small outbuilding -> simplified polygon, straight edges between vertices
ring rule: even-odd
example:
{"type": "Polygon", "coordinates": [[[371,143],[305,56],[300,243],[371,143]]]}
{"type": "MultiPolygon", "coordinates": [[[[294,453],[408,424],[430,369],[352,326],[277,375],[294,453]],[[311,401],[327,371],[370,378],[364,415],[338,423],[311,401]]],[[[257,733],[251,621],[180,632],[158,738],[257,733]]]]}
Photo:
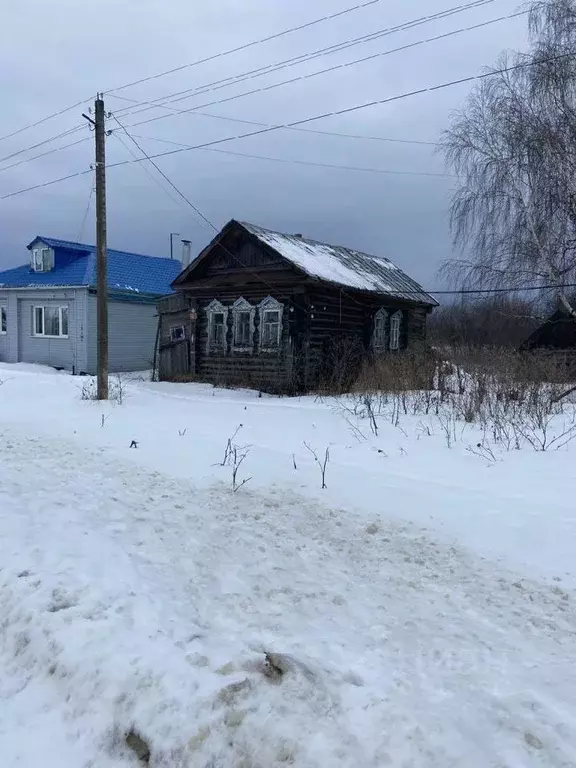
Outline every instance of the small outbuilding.
{"type": "Polygon", "coordinates": [[[427,315],[438,303],[388,258],[265,229],[248,223],[231,220],[172,284],[175,294],[159,301],[159,330],[158,367],[160,379],[206,381],[222,385],[246,385],[270,391],[292,392],[309,390],[347,370],[357,368],[368,355],[395,354],[425,340],[427,315]]]}
{"type": "Polygon", "coordinates": [[[541,349],[553,351],[564,351],[570,354],[576,354],[576,318],[564,307],[558,309],[523,342],[521,349],[527,351],[541,349]]]}

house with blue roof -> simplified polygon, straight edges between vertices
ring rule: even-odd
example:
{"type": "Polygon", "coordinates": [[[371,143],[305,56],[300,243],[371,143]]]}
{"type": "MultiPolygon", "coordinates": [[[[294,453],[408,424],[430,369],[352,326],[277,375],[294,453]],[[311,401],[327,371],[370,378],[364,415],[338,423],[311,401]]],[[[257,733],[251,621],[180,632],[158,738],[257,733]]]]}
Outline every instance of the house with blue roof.
{"type": "MultiPolygon", "coordinates": [[[[0,360],[6,362],[25,362],[43,364],[79,373],[96,374],[96,248],[90,245],[37,236],[27,247],[30,254],[29,260],[20,266],[0,272],[0,360]]],[[[182,265],[179,260],[155,257],[108,249],[109,340],[109,370],[113,372],[144,370],[152,366],[157,326],[156,301],[172,292],[171,283],[181,271],[182,265]]]]}

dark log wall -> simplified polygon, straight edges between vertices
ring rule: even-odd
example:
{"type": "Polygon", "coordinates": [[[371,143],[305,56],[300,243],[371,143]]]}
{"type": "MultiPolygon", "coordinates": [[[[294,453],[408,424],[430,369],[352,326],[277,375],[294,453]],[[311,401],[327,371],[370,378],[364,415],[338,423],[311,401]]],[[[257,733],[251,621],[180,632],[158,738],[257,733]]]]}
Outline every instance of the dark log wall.
{"type": "Polygon", "coordinates": [[[370,352],[375,313],[382,308],[387,309],[387,339],[390,332],[390,317],[395,311],[402,310],[400,350],[421,342],[425,339],[427,311],[425,307],[412,304],[331,287],[325,284],[310,289],[308,293],[309,309],[309,330],[307,342],[306,383],[309,388],[324,383],[334,383],[335,376],[344,386],[347,378],[353,377],[362,362],[370,352]]]}

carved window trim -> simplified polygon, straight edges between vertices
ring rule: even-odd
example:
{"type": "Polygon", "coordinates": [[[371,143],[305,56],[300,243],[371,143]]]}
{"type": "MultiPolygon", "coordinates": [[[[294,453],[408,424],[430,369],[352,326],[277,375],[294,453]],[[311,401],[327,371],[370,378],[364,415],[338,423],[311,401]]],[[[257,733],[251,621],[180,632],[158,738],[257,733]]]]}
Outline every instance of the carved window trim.
{"type": "Polygon", "coordinates": [[[400,349],[402,324],[403,315],[402,311],[397,311],[390,318],[390,351],[396,351],[400,349]]]}
{"type": "Polygon", "coordinates": [[[258,338],[260,350],[266,352],[277,351],[281,346],[283,331],[283,323],[284,305],[280,302],[269,295],[258,305],[259,311],[259,333],[258,338]],[[264,326],[269,324],[272,325],[277,325],[276,338],[273,342],[266,342],[264,336],[264,326]],[[278,313],[278,323],[270,323],[266,318],[267,313],[273,313],[278,313]]]}
{"type": "Polygon", "coordinates": [[[374,323],[372,337],[372,347],[375,352],[384,352],[387,347],[387,333],[388,311],[382,307],[374,314],[374,323]]]}
{"type": "Polygon", "coordinates": [[[228,315],[229,309],[219,301],[215,299],[210,302],[205,309],[206,314],[208,321],[207,354],[225,354],[227,349],[228,315]],[[223,315],[223,322],[217,322],[217,315],[223,315]],[[223,328],[221,332],[216,332],[216,326],[223,328]],[[220,335],[220,341],[217,340],[220,335]]]}
{"type": "Polygon", "coordinates": [[[232,306],[232,351],[237,352],[253,352],[254,348],[255,316],[257,308],[242,297],[236,300],[232,306]],[[244,339],[239,339],[240,329],[240,321],[241,315],[249,315],[249,343],[244,339]]]}

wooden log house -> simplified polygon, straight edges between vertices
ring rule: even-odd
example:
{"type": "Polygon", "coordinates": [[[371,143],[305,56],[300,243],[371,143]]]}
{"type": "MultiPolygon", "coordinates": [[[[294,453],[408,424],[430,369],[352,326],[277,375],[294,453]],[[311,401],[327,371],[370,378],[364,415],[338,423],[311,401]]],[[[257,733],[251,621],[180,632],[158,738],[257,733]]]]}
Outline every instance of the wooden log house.
{"type": "Polygon", "coordinates": [[[160,380],[201,380],[220,385],[243,385],[276,392],[310,391],[348,368],[355,369],[367,355],[394,354],[424,340],[427,315],[438,302],[388,259],[310,240],[298,235],[286,235],[232,219],[173,283],[174,294],[159,301],[158,366],[160,380]]]}

